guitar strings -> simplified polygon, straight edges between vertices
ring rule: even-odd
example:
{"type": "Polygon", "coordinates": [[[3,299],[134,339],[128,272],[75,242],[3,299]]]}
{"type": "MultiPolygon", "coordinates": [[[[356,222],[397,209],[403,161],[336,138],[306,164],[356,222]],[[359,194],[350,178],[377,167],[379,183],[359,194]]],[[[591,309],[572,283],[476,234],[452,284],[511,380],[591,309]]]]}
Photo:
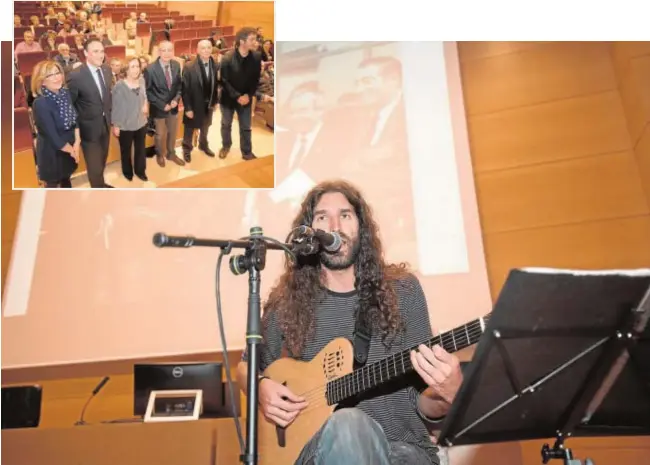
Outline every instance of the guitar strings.
{"type": "MultiPolygon", "coordinates": [[[[417,349],[417,345],[408,350],[388,356],[382,360],[361,368],[324,384],[308,390],[300,394],[296,393],[297,396],[302,397],[309,402],[323,396],[325,401],[327,401],[327,396],[325,396],[327,385],[331,383],[331,387],[334,392],[331,398],[338,397],[338,393],[343,394],[354,390],[354,385],[361,386],[365,375],[370,374],[371,369],[380,370],[380,380],[381,378],[381,371],[385,368],[388,373],[397,371],[397,366],[400,365],[404,367],[404,372],[413,369],[410,359],[410,352],[417,349]],[[348,377],[344,383],[343,379],[346,377],[348,377]]],[[[438,341],[432,341],[436,344],[440,344],[444,347],[451,343],[455,344],[455,339],[453,336],[437,337],[438,341]]],[[[480,325],[476,328],[468,328],[466,332],[470,340],[483,332],[480,325]]],[[[431,345],[425,344],[431,348],[431,345]]]]}
{"type": "MultiPolygon", "coordinates": [[[[300,412],[301,414],[328,405],[327,390],[327,384],[324,384],[298,395],[305,398],[310,405],[300,412]]],[[[408,353],[409,354],[401,355],[402,361],[404,363],[406,371],[413,369],[413,368],[410,362],[410,349],[408,353]],[[403,358],[406,357],[406,362],[403,358]]],[[[480,334],[483,332],[480,327],[467,332],[473,337],[480,334]]],[[[335,387],[336,394],[340,393],[344,394],[346,392],[340,387],[335,387]]],[[[331,383],[341,380],[343,377],[349,375],[345,375],[340,378],[334,379],[331,383]]],[[[393,356],[389,356],[380,362],[374,362],[379,364],[393,356]]],[[[397,364],[396,362],[391,366],[394,370],[397,364]]],[[[353,384],[350,383],[346,386],[353,388],[353,384]]],[[[387,367],[391,367],[390,363],[387,363],[387,367]]],[[[359,371],[362,371],[368,367],[364,367],[359,371]]],[[[344,395],[343,398],[349,397],[348,395],[344,395]]],[[[348,389],[347,392],[351,392],[352,389],[348,389]]],[[[336,397],[336,395],[332,395],[331,397],[336,397]]],[[[400,354],[395,354],[396,356],[400,354]]]]}

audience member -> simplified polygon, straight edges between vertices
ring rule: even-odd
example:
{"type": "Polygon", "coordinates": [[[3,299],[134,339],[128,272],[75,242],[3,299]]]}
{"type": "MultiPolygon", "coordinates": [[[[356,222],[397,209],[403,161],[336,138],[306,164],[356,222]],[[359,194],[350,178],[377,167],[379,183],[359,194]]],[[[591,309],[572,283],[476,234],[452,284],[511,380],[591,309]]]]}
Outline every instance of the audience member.
{"type": "Polygon", "coordinates": [[[34,33],[30,30],[26,30],[23,35],[24,41],[19,43],[16,47],[15,51],[15,55],[23,53],[31,52],[42,51],[42,48],[40,44],[34,40],[34,33]]]}
{"type": "Polygon", "coordinates": [[[34,28],[39,27],[44,27],[44,25],[40,23],[40,19],[38,16],[34,15],[30,17],[30,25],[33,31],[34,31],[34,28]]]}
{"type": "Polygon", "coordinates": [[[273,44],[271,40],[264,40],[261,52],[262,56],[262,61],[265,62],[270,62],[274,61],[273,56],[273,52],[272,48],[273,44]]]}
{"type": "Polygon", "coordinates": [[[137,29],[137,12],[131,12],[129,18],[125,20],[124,26],[127,33],[128,39],[133,39],[136,37],[137,29]]]}
{"type": "Polygon", "coordinates": [[[60,43],[58,46],[58,55],[55,56],[54,59],[62,68],[65,74],[72,70],[76,63],[80,63],[77,55],[70,52],[70,46],[66,43],[60,43]]]}
{"type": "Polygon", "coordinates": [[[65,21],[63,27],[59,31],[58,35],[62,37],[66,37],[70,35],[76,35],[80,33],[77,30],[72,27],[72,23],[69,21],[65,21]]]}
{"type": "Polygon", "coordinates": [[[53,26],[56,22],[58,17],[57,16],[53,7],[48,7],[47,9],[47,13],[44,17],[44,21],[45,19],[47,26],[51,25],[53,26]]]}
{"type": "Polygon", "coordinates": [[[110,65],[112,76],[112,84],[115,85],[118,81],[124,77],[122,67],[122,63],[120,59],[116,58],[112,58],[110,61],[110,65]]]}
{"type": "Polygon", "coordinates": [[[259,83],[261,71],[261,57],[259,53],[252,50],[257,40],[256,30],[252,28],[242,28],[236,33],[234,50],[227,53],[221,61],[221,79],[223,88],[220,105],[222,116],[221,127],[222,147],[218,156],[223,159],[227,156],[232,145],[232,123],[235,112],[237,113],[240,137],[240,147],[243,160],[251,160],[256,158],[252,149],[251,133],[252,115],[252,99],[256,94],[259,83]]]}
{"type": "Polygon", "coordinates": [[[132,57],[127,63],[124,73],[125,78],[116,83],[112,93],[113,103],[112,113],[113,133],[119,139],[121,154],[121,160],[122,172],[125,178],[131,181],[134,174],[143,181],[147,181],[146,167],[145,139],[147,127],[147,119],[149,111],[146,95],[145,82],[141,74],[140,60],[132,57]],[[133,164],[130,156],[133,147],[133,164]]]}
{"type": "Polygon", "coordinates": [[[78,116],[76,111],[72,104],[69,91],[64,86],[64,71],[56,61],[42,61],[37,64],[32,75],[32,93],[37,96],[33,104],[33,116],[38,135],[36,145],[36,161],[39,179],[45,182],[46,187],[51,188],[57,187],[70,188],[71,184],[70,177],[78,167],[80,140],[80,132],[77,124],[78,116]]]}
{"type": "Polygon", "coordinates": [[[175,155],[175,145],[177,130],[178,105],[181,98],[182,82],[180,65],[177,61],[172,59],[174,55],[174,48],[172,42],[164,41],[159,44],[159,58],[147,68],[146,78],[147,98],[150,104],[150,113],[155,122],[155,142],[157,162],[161,167],[165,167],[165,158],[181,166],[185,165],[184,160],[175,155]]]}
{"type": "Polygon", "coordinates": [[[57,33],[51,30],[44,33],[41,37],[41,47],[43,51],[48,52],[56,51],[58,46],[56,42],[57,33]]]}

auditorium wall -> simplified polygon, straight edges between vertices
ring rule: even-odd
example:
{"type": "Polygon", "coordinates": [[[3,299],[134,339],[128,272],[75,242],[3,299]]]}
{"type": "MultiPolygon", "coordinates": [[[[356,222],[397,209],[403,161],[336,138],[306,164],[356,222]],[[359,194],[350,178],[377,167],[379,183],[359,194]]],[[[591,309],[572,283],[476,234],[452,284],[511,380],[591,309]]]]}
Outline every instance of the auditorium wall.
{"type": "Polygon", "coordinates": [[[616,72],[621,97],[634,153],[644,187],[648,204],[650,204],[650,42],[618,42],[613,44],[612,50],[614,67],[616,72]]]}
{"type": "Polygon", "coordinates": [[[161,2],[161,5],[166,7],[170,11],[179,11],[183,14],[193,14],[199,19],[206,19],[217,20],[217,25],[231,25],[235,27],[235,31],[240,28],[245,26],[250,27],[262,27],[263,31],[264,37],[274,39],[274,2],[270,1],[234,1],[212,2],[194,2],[190,3],[181,1],[171,1],[169,2],[161,2]]]}
{"type": "MultiPolygon", "coordinates": [[[[630,124],[623,97],[627,88],[619,90],[612,50],[619,50],[618,57],[637,55],[622,55],[621,45],[601,42],[467,42],[458,44],[472,160],[488,271],[493,298],[497,296],[509,269],[522,266],[539,266],[595,269],[646,267],[650,265],[650,218],[647,194],[642,185],[649,186],[647,146],[647,118],[645,125],[645,141],[640,140],[641,130],[636,132],[637,154],[629,129],[642,126],[636,119],[630,124]]],[[[636,107],[629,106],[629,115],[637,115],[636,107]]]]}
{"type": "Polygon", "coordinates": [[[217,20],[218,9],[221,2],[215,2],[211,1],[207,2],[198,2],[168,1],[170,2],[159,2],[161,6],[165,8],[169,11],[178,11],[183,15],[194,15],[197,20],[217,20]]]}

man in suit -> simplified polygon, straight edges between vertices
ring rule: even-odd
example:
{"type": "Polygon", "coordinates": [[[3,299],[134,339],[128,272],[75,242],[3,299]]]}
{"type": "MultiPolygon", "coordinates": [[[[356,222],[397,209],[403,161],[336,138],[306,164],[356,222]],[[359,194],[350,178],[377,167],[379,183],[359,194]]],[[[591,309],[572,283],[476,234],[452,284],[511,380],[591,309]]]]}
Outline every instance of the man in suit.
{"type": "Polygon", "coordinates": [[[214,109],[218,102],[218,65],[212,57],[212,45],[209,39],[199,41],[197,48],[197,58],[184,67],[183,78],[183,88],[182,95],[184,107],[184,116],[183,121],[184,125],[183,148],[185,162],[191,162],[191,152],[193,148],[192,137],[195,129],[200,130],[199,149],[209,156],[214,158],[215,154],[208,146],[207,134],[212,123],[214,109]]]}
{"type": "Polygon", "coordinates": [[[146,79],[147,97],[150,104],[150,115],[154,119],[156,132],[155,139],[156,154],[157,162],[161,167],[165,167],[165,158],[181,166],[185,165],[184,161],[175,154],[175,146],[177,131],[178,104],[182,94],[182,79],[180,65],[177,61],[173,60],[174,48],[172,43],[168,41],[162,41],[159,45],[159,58],[153,63],[147,67],[146,79]]]}
{"type": "Polygon", "coordinates": [[[261,71],[261,54],[255,51],[257,42],[257,34],[255,28],[242,28],[236,33],[234,50],[225,55],[221,63],[221,79],[223,88],[220,105],[222,116],[221,125],[222,147],[218,156],[223,159],[228,155],[232,144],[232,123],[235,112],[237,113],[240,136],[240,147],[243,160],[251,160],[256,158],[252,150],[251,132],[252,118],[252,100],[256,93],[259,83],[261,71]]]}
{"type": "Polygon", "coordinates": [[[405,112],[402,94],[402,70],[401,63],[395,57],[373,57],[362,61],[358,66],[356,83],[359,94],[362,100],[373,114],[370,118],[363,118],[370,124],[365,129],[367,139],[365,143],[370,147],[382,147],[387,145],[402,149],[406,143],[406,135],[405,112]]]}
{"type": "Polygon", "coordinates": [[[86,63],[78,67],[67,74],[67,83],[73,104],[77,111],[81,140],[81,144],[87,168],[88,179],[92,188],[100,188],[113,187],[105,183],[104,172],[109,149],[111,114],[111,98],[112,82],[110,69],[102,65],[104,58],[104,46],[100,40],[93,37],[84,44],[84,52],[86,56],[86,63]]]}
{"type": "Polygon", "coordinates": [[[75,64],[80,62],[76,54],[70,53],[70,46],[66,43],[60,43],[57,49],[59,53],[55,56],[54,60],[60,64],[66,74],[73,69],[75,64]]]}

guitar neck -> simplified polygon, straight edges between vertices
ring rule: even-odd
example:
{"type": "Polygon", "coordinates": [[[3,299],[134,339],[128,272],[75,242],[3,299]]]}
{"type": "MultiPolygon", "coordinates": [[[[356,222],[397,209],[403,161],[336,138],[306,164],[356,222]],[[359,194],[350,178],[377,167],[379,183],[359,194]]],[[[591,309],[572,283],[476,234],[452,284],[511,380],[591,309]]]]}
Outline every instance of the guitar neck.
{"type": "MultiPolygon", "coordinates": [[[[392,380],[413,370],[410,357],[410,351],[418,349],[417,346],[392,355],[380,361],[367,365],[348,374],[327,383],[327,399],[329,405],[333,405],[372,389],[379,385],[392,380]]],[[[488,315],[434,337],[423,343],[430,348],[438,344],[451,354],[477,343],[483,333],[489,319],[488,315]]]]}

